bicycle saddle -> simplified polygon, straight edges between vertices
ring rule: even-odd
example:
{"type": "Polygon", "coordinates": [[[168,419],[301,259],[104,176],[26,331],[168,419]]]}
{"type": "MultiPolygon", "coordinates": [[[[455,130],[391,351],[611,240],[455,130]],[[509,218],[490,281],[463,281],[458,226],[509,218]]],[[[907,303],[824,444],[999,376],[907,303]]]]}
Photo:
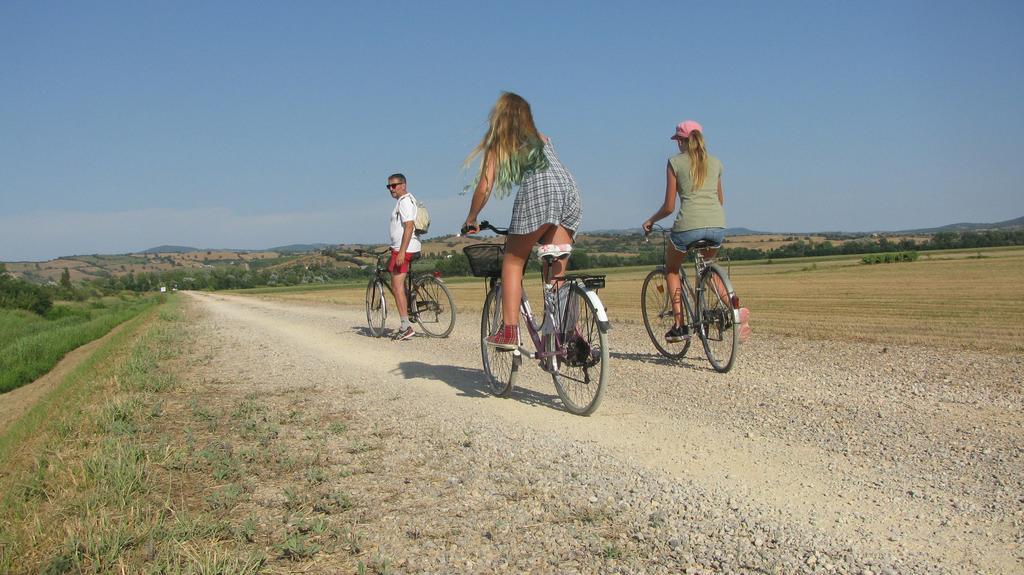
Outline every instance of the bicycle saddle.
{"type": "Polygon", "coordinates": [[[709,240],[705,239],[701,239],[690,243],[686,247],[686,251],[694,250],[698,250],[710,248],[716,248],[721,246],[709,240]]]}
{"type": "Polygon", "coordinates": [[[572,244],[544,244],[537,247],[538,256],[542,259],[546,257],[554,259],[559,259],[570,256],[572,249],[572,244]]]}

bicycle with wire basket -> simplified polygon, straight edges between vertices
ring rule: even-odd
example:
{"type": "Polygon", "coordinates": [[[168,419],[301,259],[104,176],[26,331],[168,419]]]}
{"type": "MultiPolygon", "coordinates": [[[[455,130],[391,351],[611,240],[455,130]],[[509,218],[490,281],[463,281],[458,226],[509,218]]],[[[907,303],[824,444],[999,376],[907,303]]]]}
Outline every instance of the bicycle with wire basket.
{"type": "MultiPolygon", "coordinates": [[[[502,293],[501,270],[505,245],[489,243],[468,245],[464,249],[474,276],[485,278],[487,291],[482,312],[480,336],[482,360],[488,388],[494,395],[504,397],[511,394],[524,358],[538,360],[540,367],[551,375],[556,390],[568,412],[579,415],[590,415],[597,409],[602,399],[609,371],[607,333],[611,327],[605,308],[596,291],[605,286],[605,276],[580,274],[548,277],[552,264],[560,255],[541,255],[544,311],[539,325],[524,289],[520,301],[520,326],[525,325],[533,349],[523,345],[523,330],[519,329],[520,341],[517,349],[507,350],[488,345],[486,338],[497,331],[502,324],[502,293]]],[[[500,235],[507,235],[507,229],[497,228],[485,221],[478,225],[480,230],[490,230],[500,235]]]]}
{"type": "MultiPolygon", "coordinates": [[[[705,250],[714,246],[706,240],[699,240],[686,246],[687,256],[693,260],[696,287],[692,286],[683,263],[680,268],[682,315],[687,336],[680,341],[667,341],[666,332],[674,327],[675,321],[671,294],[668,287],[666,265],[658,266],[648,274],[643,283],[641,295],[643,321],[647,332],[657,350],[664,356],[672,358],[683,358],[689,349],[692,335],[696,334],[701,340],[707,357],[713,368],[720,373],[728,372],[734,365],[738,351],[739,300],[734,291],[726,271],[713,261],[705,259],[705,250]]],[[[662,235],[666,251],[668,230],[658,225],[654,225],[662,235]]]]}
{"type": "MultiPolygon", "coordinates": [[[[454,328],[456,312],[452,297],[447,287],[439,276],[439,272],[415,272],[409,271],[404,282],[404,288],[408,304],[408,318],[419,325],[426,334],[433,337],[447,337],[454,328]]],[[[390,249],[379,252],[360,252],[365,255],[376,256],[375,268],[366,290],[366,313],[370,334],[375,337],[381,337],[384,333],[388,310],[387,297],[391,292],[391,275],[388,269],[390,249]]]]}

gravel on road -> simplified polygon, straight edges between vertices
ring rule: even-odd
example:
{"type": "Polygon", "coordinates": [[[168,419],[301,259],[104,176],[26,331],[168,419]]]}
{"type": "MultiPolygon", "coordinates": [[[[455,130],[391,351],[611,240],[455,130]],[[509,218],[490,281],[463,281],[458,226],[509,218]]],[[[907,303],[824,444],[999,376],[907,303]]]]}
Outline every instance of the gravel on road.
{"type": "Polygon", "coordinates": [[[736,367],[728,375],[713,372],[695,344],[685,359],[673,361],[658,357],[641,325],[616,324],[610,335],[611,375],[603,404],[592,417],[576,417],[562,410],[549,376],[527,361],[511,398],[492,398],[481,384],[478,317],[460,316],[452,336],[443,340],[418,336],[404,343],[369,337],[363,309],[189,292],[195,338],[213,357],[196,381],[229,394],[301,395],[303,409],[320,414],[356,413],[373,421],[378,446],[375,472],[345,478],[350,490],[357,486],[367,510],[359,521],[396,572],[721,573],[1018,573],[1024,571],[1024,358],[947,350],[754,336],[741,350],[736,367]]]}

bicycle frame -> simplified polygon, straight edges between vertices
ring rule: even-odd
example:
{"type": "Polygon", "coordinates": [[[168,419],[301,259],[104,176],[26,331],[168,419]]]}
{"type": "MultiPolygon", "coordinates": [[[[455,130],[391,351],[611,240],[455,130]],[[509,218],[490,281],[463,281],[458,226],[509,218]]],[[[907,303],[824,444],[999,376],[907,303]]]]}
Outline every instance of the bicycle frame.
{"type": "MultiPolygon", "coordinates": [[[[525,289],[523,289],[520,301],[520,310],[521,316],[533,345],[534,351],[524,346],[521,341],[518,349],[511,351],[515,355],[522,355],[532,359],[547,359],[566,353],[562,334],[559,329],[550,334],[540,333],[544,323],[542,320],[540,327],[536,324],[531,305],[525,289]],[[555,338],[554,351],[547,351],[542,338],[544,334],[555,338]]],[[[499,295],[502,287],[500,278],[490,278],[489,285],[489,290],[497,286],[499,295]]],[[[550,316],[552,321],[556,321],[555,316],[555,310],[545,309],[545,316],[550,316]]],[[[519,338],[522,339],[522,333],[519,338]]],[[[557,371],[557,367],[553,368],[557,371]]]]}
{"type": "MultiPolygon", "coordinates": [[[[604,276],[558,275],[552,265],[568,250],[550,250],[563,253],[557,255],[545,253],[540,257],[543,265],[544,312],[540,316],[534,313],[529,297],[523,289],[518,299],[519,336],[514,345],[493,345],[489,339],[503,323],[503,316],[513,306],[502,307],[505,296],[499,270],[503,261],[502,250],[492,248],[493,244],[482,244],[464,248],[474,275],[486,278],[487,292],[481,318],[481,352],[488,389],[497,396],[504,397],[511,393],[524,358],[539,360],[540,367],[551,376],[556,390],[567,411],[579,415],[590,415],[600,404],[607,381],[609,355],[606,332],[611,328],[604,307],[594,290],[604,287],[604,276]],[[523,335],[524,325],[529,338],[523,335]]],[[[496,228],[483,220],[476,229],[488,229],[500,235],[506,235],[508,230],[496,228]]]]}
{"type": "MultiPolygon", "coordinates": [[[[697,316],[697,308],[696,303],[703,294],[704,290],[701,286],[701,278],[707,268],[714,266],[720,270],[720,275],[725,283],[722,287],[726,294],[719,293],[719,297],[727,298],[731,301],[735,301],[735,293],[728,278],[728,274],[717,265],[714,260],[709,260],[704,257],[705,248],[694,249],[692,255],[694,271],[694,277],[697,287],[693,287],[686,272],[687,263],[685,259],[680,265],[678,271],[680,279],[680,288],[686,290],[690,296],[690,300],[680,297],[683,317],[692,334],[694,328],[702,328],[702,323],[697,316]],[[694,302],[694,306],[690,308],[689,301],[694,302]]],[[[664,250],[667,257],[668,249],[668,242],[667,235],[670,231],[656,224],[655,228],[663,234],[664,250]]],[[[668,266],[660,265],[655,267],[668,272],[668,266]]],[[[670,305],[668,312],[675,313],[670,305]]]]}
{"type": "MultiPolygon", "coordinates": [[[[551,306],[545,305],[544,318],[538,326],[525,288],[521,290],[520,309],[521,316],[533,345],[533,351],[523,345],[521,340],[518,349],[511,351],[515,355],[523,355],[530,359],[546,360],[552,358],[565,356],[567,351],[564,331],[554,328],[551,334],[544,334],[541,330],[549,317],[554,327],[559,325],[561,311],[560,306],[551,306]],[[543,339],[545,335],[554,338],[553,351],[548,351],[543,339]]],[[[551,278],[547,277],[554,261],[542,262],[542,281],[545,290],[554,290],[569,289],[569,285],[577,285],[594,306],[598,326],[601,331],[606,332],[612,328],[604,306],[600,299],[587,282],[589,276],[571,275],[558,276],[551,278]],[[559,282],[557,289],[548,281],[559,282]]],[[[488,281],[488,291],[495,288],[501,289],[501,277],[490,277],[488,281]]],[[[558,372],[557,364],[553,361],[546,367],[548,371],[558,372]]],[[[557,292],[553,298],[558,301],[557,292]]],[[[497,232],[494,227],[489,228],[497,232]]]]}
{"type": "Polygon", "coordinates": [[[686,272],[686,263],[681,264],[679,269],[680,283],[681,289],[685,289],[690,295],[691,299],[681,298],[682,313],[692,334],[701,325],[697,314],[696,303],[703,294],[704,288],[702,288],[699,279],[704,270],[708,266],[699,251],[694,255],[695,281],[698,283],[696,288],[691,285],[688,274],[686,272]],[[691,301],[695,303],[692,308],[690,305],[691,301]]]}
{"type": "MultiPolygon", "coordinates": [[[[426,272],[412,272],[410,263],[410,271],[407,273],[403,283],[403,288],[407,303],[407,312],[410,318],[415,318],[418,314],[415,305],[415,298],[416,292],[412,289],[414,281],[423,275],[427,275],[426,272]]],[[[392,286],[391,282],[392,274],[388,271],[386,267],[380,265],[381,257],[390,253],[390,248],[389,250],[378,252],[368,252],[376,257],[374,274],[376,279],[380,281],[391,290],[392,286]]]]}

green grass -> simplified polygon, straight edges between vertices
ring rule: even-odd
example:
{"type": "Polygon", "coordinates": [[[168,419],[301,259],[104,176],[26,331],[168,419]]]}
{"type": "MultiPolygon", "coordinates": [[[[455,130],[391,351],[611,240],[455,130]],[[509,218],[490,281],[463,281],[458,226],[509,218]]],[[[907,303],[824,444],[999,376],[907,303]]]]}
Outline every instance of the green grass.
{"type": "Polygon", "coordinates": [[[22,310],[0,309],[0,350],[18,339],[35,334],[50,328],[51,322],[39,315],[29,311],[22,310]]]}
{"type": "MultiPolygon", "coordinates": [[[[66,510],[77,517],[55,536],[65,537],[59,549],[39,561],[40,572],[102,572],[113,567],[118,556],[134,545],[141,533],[126,519],[138,512],[135,503],[139,495],[148,489],[146,456],[135,436],[147,412],[139,400],[131,396],[108,398],[101,387],[124,372],[117,368],[117,360],[127,347],[138,339],[135,332],[153,317],[151,301],[137,309],[131,306],[136,315],[122,331],[106,342],[68,374],[55,388],[0,434],[0,467],[6,470],[5,482],[0,485],[0,544],[6,548],[0,559],[0,572],[13,572],[16,565],[24,565],[19,559],[33,553],[31,545],[25,546],[24,529],[32,529],[40,515],[48,517],[53,500],[64,496],[72,484],[77,495],[66,510]],[[68,457],[70,445],[89,449],[79,457],[68,457]],[[83,433],[100,435],[98,441],[79,440],[83,433]],[[98,399],[99,403],[89,411],[85,406],[98,399]],[[26,464],[25,457],[32,457],[31,463],[26,464]]],[[[28,540],[37,541],[41,534],[37,533],[28,540]]]]}
{"type": "Polygon", "coordinates": [[[79,410],[79,404],[92,391],[86,384],[91,375],[101,365],[109,360],[125,342],[130,332],[146,319],[146,314],[142,313],[130,321],[125,331],[116,335],[93,353],[66,376],[54,390],[35,404],[29,411],[0,435],[0,466],[21,445],[40,433],[50,425],[57,425],[56,433],[60,436],[70,435],[72,426],[64,420],[79,410]]]}
{"type": "MultiPolygon", "coordinates": [[[[179,385],[171,370],[160,365],[176,355],[174,340],[181,332],[168,326],[181,320],[172,303],[143,313],[81,363],[58,386],[0,436],[0,511],[0,573],[103,573],[126,572],[144,572],[189,574],[200,573],[248,574],[260,572],[267,558],[258,548],[237,549],[232,542],[234,532],[253,538],[255,528],[251,523],[235,528],[215,514],[173,508],[162,464],[177,447],[176,442],[150,442],[158,416],[152,407],[166,400],[161,394],[179,385]],[[147,383],[154,378],[165,382],[157,388],[147,383]]],[[[210,508],[228,509],[245,493],[240,485],[230,484],[206,491],[210,508]]]]}
{"type": "Polygon", "coordinates": [[[69,351],[105,335],[116,326],[152,307],[158,301],[158,296],[126,300],[115,299],[109,303],[97,302],[86,304],[57,306],[51,315],[57,318],[52,320],[15,310],[0,310],[0,393],[6,392],[31,382],[51,369],[69,351]]]}
{"type": "MultiPolygon", "coordinates": [[[[306,417],[299,398],[284,406],[276,398],[193,386],[178,378],[202,360],[192,353],[190,328],[177,308],[181,300],[175,297],[138,315],[99,346],[23,416],[0,435],[0,573],[213,573],[306,572],[321,561],[329,572],[356,572],[363,553],[377,546],[351,527],[366,511],[348,488],[349,467],[367,470],[370,462],[343,453],[352,424],[369,430],[370,422],[345,418],[345,422],[306,417]],[[278,502],[268,507],[267,492],[280,493],[278,502]],[[334,452],[346,462],[341,469],[334,452]]],[[[368,564],[372,573],[391,572],[390,560],[379,552],[368,564]]],[[[388,434],[373,428],[377,441],[388,434]]]]}

